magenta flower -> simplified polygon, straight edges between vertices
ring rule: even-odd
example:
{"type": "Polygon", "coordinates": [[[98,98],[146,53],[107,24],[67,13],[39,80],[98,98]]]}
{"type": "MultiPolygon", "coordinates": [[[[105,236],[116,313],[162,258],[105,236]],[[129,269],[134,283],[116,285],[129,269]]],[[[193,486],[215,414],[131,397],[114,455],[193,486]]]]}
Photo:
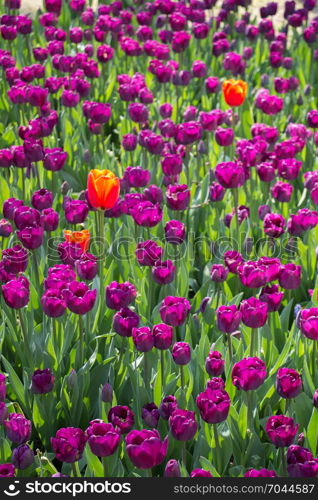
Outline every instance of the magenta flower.
{"type": "Polygon", "coordinates": [[[174,439],[181,441],[188,441],[193,439],[197,431],[198,427],[197,420],[196,422],[195,412],[185,410],[181,409],[175,409],[169,418],[169,425],[170,431],[174,439]]]}
{"type": "Polygon", "coordinates": [[[313,340],[318,340],[318,308],[311,308],[307,309],[300,310],[300,317],[299,321],[301,333],[306,337],[313,340]]]}
{"type": "Polygon", "coordinates": [[[32,376],[31,385],[30,389],[33,394],[47,394],[53,390],[55,378],[51,370],[49,368],[42,370],[35,370],[32,376]]]}
{"type": "Polygon", "coordinates": [[[240,307],[240,311],[242,315],[242,320],[245,325],[251,328],[258,328],[262,327],[266,323],[268,314],[268,308],[267,304],[258,299],[254,297],[250,297],[250,298],[242,301],[240,307]]]}
{"type": "Polygon", "coordinates": [[[182,325],[185,321],[190,311],[191,307],[189,301],[182,297],[178,297],[168,296],[163,299],[159,310],[162,321],[167,324],[173,326],[178,326],[182,325]]]}
{"type": "Polygon", "coordinates": [[[242,314],[238,309],[236,305],[226,306],[223,305],[218,308],[216,312],[217,316],[217,325],[219,330],[225,333],[232,333],[237,330],[242,319],[242,314]]]}
{"type": "Polygon", "coordinates": [[[294,398],[299,395],[302,390],[302,381],[301,377],[299,373],[293,369],[285,368],[280,368],[277,373],[276,382],[276,389],[278,393],[282,398],[289,399],[294,398]]]}
{"type": "Polygon", "coordinates": [[[127,406],[115,406],[110,409],[108,416],[108,420],[115,428],[117,430],[122,434],[127,434],[131,430],[134,425],[134,414],[132,410],[127,406]]]}
{"type": "Polygon", "coordinates": [[[208,388],[203,392],[202,392],[197,396],[196,401],[197,406],[200,412],[201,418],[206,422],[211,424],[215,424],[223,421],[227,418],[230,408],[231,401],[229,396],[227,392],[223,389],[219,390],[212,390],[208,388]]]}
{"type": "Polygon", "coordinates": [[[69,284],[65,290],[63,290],[62,295],[66,302],[67,306],[73,313],[83,315],[90,311],[94,306],[96,299],[97,293],[97,289],[90,290],[86,283],[82,282],[78,282],[74,281],[69,284]]]}
{"type": "Polygon", "coordinates": [[[287,289],[295,289],[299,287],[301,282],[301,276],[302,270],[301,266],[298,266],[292,263],[290,263],[281,266],[279,273],[279,283],[282,288],[287,289]]]}
{"type": "Polygon", "coordinates": [[[168,443],[168,436],[162,442],[158,430],[148,430],[144,429],[140,431],[136,430],[131,431],[126,437],[126,450],[128,455],[134,466],[135,466],[141,469],[146,469],[154,467],[160,464],[164,459],[167,453],[168,443]]]}
{"type": "Polygon", "coordinates": [[[233,366],[232,373],[232,383],[239,389],[246,391],[252,390],[256,390],[260,385],[262,385],[267,375],[265,363],[260,359],[256,357],[252,357],[248,358],[244,358],[233,366]]]}
{"type": "Polygon", "coordinates": [[[3,425],[5,430],[6,436],[9,440],[16,444],[20,444],[24,443],[30,439],[31,435],[32,428],[31,421],[26,419],[23,415],[15,413],[9,413],[9,420],[4,421],[3,425]]]}
{"type": "Polygon", "coordinates": [[[290,446],[293,442],[298,431],[299,425],[295,423],[293,419],[289,417],[282,415],[275,415],[268,418],[265,428],[267,434],[271,442],[277,447],[283,447],[290,446]]]}
{"type": "Polygon", "coordinates": [[[243,167],[237,163],[231,162],[223,162],[216,165],[215,171],[216,179],[224,188],[228,189],[237,188],[243,185],[245,181],[245,175],[243,167]]]}
{"type": "Polygon", "coordinates": [[[222,358],[222,354],[220,352],[211,350],[205,361],[205,368],[208,374],[213,377],[218,377],[222,374],[224,370],[224,366],[225,362],[222,358]]]}
{"type": "Polygon", "coordinates": [[[57,431],[55,437],[51,437],[51,443],[53,451],[59,461],[69,463],[73,463],[81,459],[85,446],[87,439],[86,435],[82,430],[78,428],[69,427],[67,428],[62,428],[57,431]]]}
{"type": "Polygon", "coordinates": [[[120,441],[120,432],[114,428],[114,426],[110,423],[106,423],[101,420],[97,419],[90,422],[89,426],[86,430],[87,441],[92,453],[99,457],[106,457],[114,454],[119,445],[120,441]]]}

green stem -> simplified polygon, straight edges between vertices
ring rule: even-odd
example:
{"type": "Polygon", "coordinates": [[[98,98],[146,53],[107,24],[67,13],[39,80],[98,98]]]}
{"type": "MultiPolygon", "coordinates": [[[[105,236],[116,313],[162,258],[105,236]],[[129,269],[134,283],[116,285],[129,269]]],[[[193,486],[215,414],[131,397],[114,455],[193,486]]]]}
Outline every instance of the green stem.
{"type": "Polygon", "coordinates": [[[39,294],[40,292],[41,285],[40,283],[39,270],[37,258],[36,250],[33,250],[32,252],[33,266],[35,275],[36,287],[36,288],[39,294]]]}
{"type": "Polygon", "coordinates": [[[283,477],[287,477],[287,473],[286,460],[284,447],[281,447],[280,450],[281,457],[282,469],[282,475],[283,477]]]}
{"type": "Polygon", "coordinates": [[[221,470],[219,470],[221,466],[220,461],[220,456],[221,458],[220,452],[221,448],[220,447],[219,437],[218,433],[217,424],[213,424],[213,434],[215,442],[215,466],[216,470],[221,473],[221,470]]]}
{"type": "Polygon", "coordinates": [[[184,441],[182,442],[182,446],[181,455],[183,464],[186,470],[186,441],[184,441]]]}
{"type": "Polygon", "coordinates": [[[254,427],[253,422],[253,391],[246,391],[246,395],[247,413],[247,429],[252,432],[254,427]]]}
{"type": "Polygon", "coordinates": [[[81,475],[79,467],[78,461],[72,463],[72,477],[81,477],[81,475]]]}
{"type": "Polygon", "coordinates": [[[160,353],[160,358],[161,372],[161,376],[162,392],[162,396],[164,393],[165,382],[164,375],[164,350],[161,350],[160,353]]]}
{"type": "Polygon", "coordinates": [[[93,327],[94,332],[97,327],[97,325],[101,323],[103,315],[105,298],[104,295],[104,282],[103,277],[104,255],[104,241],[105,243],[104,234],[104,210],[98,210],[96,214],[96,234],[98,235],[99,243],[98,268],[99,282],[100,280],[99,287],[99,306],[98,310],[93,327]]]}
{"type": "Polygon", "coordinates": [[[235,214],[234,215],[233,220],[234,218],[235,228],[234,233],[235,239],[235,243],[237,244],[237,248],[239,252],[240,251],[239,244],[239,229],[238,210],[238,193],[236,188],[232,189],[232,193],[233,197],[235,214]]]}
{"type": "Polygon", "coordinates": [[[250,355],[252,358],[255,354],[255,346],[257,335],[257,329],[252,328],[251,332],[250,349],[250,355]]]}
{"type": "Polygon", "coordinates": [[[148,366],[148,360],[147,353],[144,353],[144,357],[143,355],[144,361],[144,380],[146,391],[148,391],[150,383],[149,385],[149,381],[148,366]]]}
{"type": "Polygon", "coordinates": [[[107,477],[107,462],[106,457],[102,457],[103,471],[104,477],[107,477]]]}
{"type": "Polygon", "coordinates": [[[32,354],[30,348],[28,340],[28,332],[27,327],[24,320],[24,315],[22,309],[20,309],[22,308],[18,309],[19,321],[20,321],[21,331],[24,343],[25,349],[26,354],[30,364],[30,369],[33,365],[32,354]]]}
{"type": "Polygon", "coordinates": [[[233,358],[232,342],[231,339],[231,333],[229,333],[227,334],[228,340],[228,344],[229,354],[230,364],[232,364],[233,358]]]}
{"type": "Polygon", "coordinates": [[[79,326],[79,336],[80,344],[79,359],[80,369],[83,365],[84,359],[84,330],[83,319],[82,315],[79,315],[79,322],[78,320],[79,326]]]}

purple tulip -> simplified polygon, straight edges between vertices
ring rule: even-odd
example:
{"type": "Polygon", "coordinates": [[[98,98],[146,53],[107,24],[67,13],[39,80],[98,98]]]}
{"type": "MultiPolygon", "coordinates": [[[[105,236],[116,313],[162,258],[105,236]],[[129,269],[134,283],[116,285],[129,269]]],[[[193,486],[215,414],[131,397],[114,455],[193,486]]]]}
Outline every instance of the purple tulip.
{"type": "Polygon", "coordinates": [[[0,477],[8,478],[11,477],[15,477],[15,469],[14,465],[10,463],[5,463],[7,464],[0,464],[0,477]]]}
{"type": "Polygon", "coordinates": [[[291,477],[317,477],[318,473],[318,459],[313,457],[312,453],[306,448],[296,445],[290,445],[287,451],[287,465],[288,475],[291,477]]]}
{"type": "Polygon", "coordinates": [[[159,465],[164,459],[167,453],[168,443],[168,436],[162,442],[158,430],[148,430],[144,429],[139,431],[135,430],[131,431],[126,437],[126,451],[133,465],[141,469],[148,469],[159,465]]]}
{"type": "Polygon", "coordinates": [[[133,311],[127,307],[123,307],[114,315],[113,320],[113,325],[114,331],[123,337],[132,337],[132,332],[134,328],[138,327],[140,321],[140,317],[133,311]]]}
{"type": "Polygon", "coordinates": [[[266,267],[258,261],[248,261],[241,264],[237,269],[239,277],[243,285],[249,288],[259,288],[267,284],[266,267]]]}
{"type": "Polygon", "coordinates": [[[178,407],[177,399],[173,395],[169,395],[165,397],[164,397],[159,407],[159,411],[160,417],[164,419],[164,420],[168,420],[172,414],[178,407]]]}
{"type": "Polygon", "coordinates": [[[162,321],[167,324],[173,326],[178,326],[182,325],[185,321],[190,311],[191,307],[189,301],[182,297],[178,297],[168,296],[163,299],[159,310],[162,321]]]}
{"type": "Polygon", "coordinates": [[[163,249],[155,242],[151,240],[147,240],[137,244],[136,253],[136,257],[139,265],[144,266],[153,266],[157,260],[160,260],[163,253],[163,249]]]}
{"type": "Polygon", "coordinates": [[[248,469],[246,473],[245,472],[244,477],[277,477],[277,475],[275,471],[263,468],[258,470],[256,469],[248,469]]]}
{"type": "Polygon", "coordinates": [[[238,163],[230,162],[223,162],[216,165],[215,171],[216,179],[224,188],[228,189],[237,188],[243,185],[245,181],[245,176],[244,169],[238,163]]]}
{"type": "Polygon", "coordinates": [[[171,220],[166,223],[166,224],[164,228],[165,232],[165,238],[167,242],[176,245],[180,244],[184,241],[186,236],[185,225],[181,222],[177,220],[171,220]]]}
{"type": "Polygon", "coordinates": [[[22,444],[13,450],[12,457],[12,462],[15,467],[20,470],[23,470],[28,468],[34,461],[34,453],[31,449],[27,444],[22,444]]]}
{"type": "Polygon", "coordinates": [[[8,419],[8,414],[9,416],[8,410],[5,403],[1,401],[0,402],[0,425],[3,425],[4,421],[8,419]]]}
{"type": "Polygon", "coordinates": [[[10,308],[17,309],[24,307],[28,304],[30,296],[30,292],[29,283],[25,277],[21,276],[17,278],[9,281],[2,286],[2,291],[3,297],[6,303],[10,308]]]}
{"type": "Polygon", "coordinates": [[[217,377],[221,375],[222,374],[224,370],[224,366],[225,362],[222,358],[222,354],[220,352],[216,351],[210,351],[209,355],[208,356],[205,361],[205,368],[208,374],[213,377],[217,377]]]}
{"type": "Polygon", "coordinates": [[[94,278],[97,274],[98,269],[97,260],[95,256],[89,253],[85,253],[81,258],[81,259],[76,261],[75,264],[75,268],[78,275],[80,279],[87,281],[90,281],[94,279],[94,278]]]}
{"type": "Polygon", "coordinates": [[[257,357],[252,357],[248,358],[244,358],[233,366],[232,373],[232,383],[239,389],[246,391],[255,390],[261,385],[262,385],[267,375],[265,363],[257,357]]]}
{"type": "Polygon", "coordinates": [[[124,173],[123,178],[125,180],[126,180],[129,186],[137,188],[146,186],[150,182],[151,174],[149,170],[142,169],[139,165],[135,167],[127,167],[124,173]]]}
{"type": "Polygon", "coordinates": [[[62,295],[66,302],[67,306],[73,313],[83,315],[90,311],[94,306],[96,299],[97,293],[97,289],[90,290],[86,283],[82,282],[73,282],[69,283],[67,289],[63,290],[62,295]]]}
{"type": "Polygon", "coordinates": [[[133,328],[132,333],[133,341],[135,346],[138,351],[143,352],[147,352],[151,350],[153,348],[154,344],[154,337],[152,331],[149,327],[141,327],[137,328],[133,328]]]}
{"type": "Polygon", "coordinates": [[[168,207],[172,210],[180,211],[184,210],[188,207],[190,200],[190,193],[189,189],[187,185],[183,184],[184,185],[169,185],[166,191],[166,198],[168,207]]]}
{"type": "Polygon", "coordinates": [[[299,373],[293,369],[285,368],[280,368],[277,373],[276,382],[276,389],[278,393],[282,398],[289,399],[294,398],[299,395],[302,390],[302,381],[301,377],[299,373]]]}
{"type": "Polygon", "coordinates": [[[211,280],[216,283],[221,283],[225,281],[227,277],[229,272],[227,268],[220,264],[215,264],[211,266],[210,274],[211,280]]]}
{"type": "Polygon", "coordinates": [[[15,413],[11,413],[9,416],[9,420],[7,420],[3,423],[7,438],[14,443],[20,444],[24,443],[30,439],[32,427],[31,426],[31,421],[26,419],[23,415],[15,413]]]}
{"type": "Polygon", "coordinates": [[[4,219],[1,219],[0,222],[0,236],[3,237],[8,237],[12,234],[13,230],[12,226],[10,222],[4,219]]]}
{"type": "Polygon", "coordinates": [[[222,185],[215,182],[213,182],[210,187],[209,190],[209,198],[211,202],[218,202],[223,200],[225,193],[225,189],[222,185]]]}
{"type": "Polygon", "coordinates": [[[1,402],[5,401],[6,395],[6,376],[0,373],[0,400],[1,402]]]}
{"type": "Polygon", "coordinates": [[[88,213],[89,209],[87,204],[85,201],[79,200],[68,200],[65,204],[64,208],[65,210],[65,217],[67,221],[71,224],[78,224],[82,223],[86,220],[88,213]]]}
{"type": "Polygon", "coordinates": [[[181,477],[181,475],[180,466],[178,461],[174,459],[171,459],[167,462],[164,473],[164,477],[181,477]]]}
{"type": "Polygon", "coordinates": [[[181,441],[188,441],[193,439],[198,429],[198,425],[195,416],[195,412],[185,410],[181,409],[175,409],[169,418],[169,425],[170,431],[174,439],[181,441]]]}
{"type": "Polygon", "coordinates": [[[152,333],[154,341],[154,345],[157,349],[164,350],[169,349],[172,343],[173,337],[173,328],[170,326],[163,323],[159,323],[161,324],[154,325],[152,329],[152,333]]]}
{"type": "Polygon", "coordinates": [[[148,427],[155,428],[159,425],[158,424],[160,416],[158,408],[154,403],[149,403],[145,405],[144,405],[142,409],[142,418],[144,422],[148,427]]]}
{"type": "Polygon", "coordinates": [[[230,146],[233,142],[234,138],[234,133],[233,129],[229,128],[226,128],[218,127],[215,132],[215,139],[218,145],[223,146],[221,147],[226,147],[230,146]]]}
{"type": "Polygon", "coordinates": [[[176,271],[176,268],[171,260],[166,260],[168,261],[157,261],[153,267],[152,268],[152,276],[155,282],[161,285],[163,285],[171,283],[174,279],[176,271]]]}
{"type": "Polygon", "coordinates": [[[32,206],[36,209],[40,211],[47,208],[51,208],[53,203],[53,194],[49,191],[46,189],[41,189],[33,193],[31,200],[32,206]]]}
{"type": "Polygon", "coordinates": [[[30,250],[34,250],[42,245],[44,240],[44,231],[42,226],[35,226],[31,227],[25,227],[16,233],[19,240],[20,240],[24,247],[30,250]]]}
{"type": "Polygon", "coordinates": [[[113,395],[113,390],[112,386],[108,383],[105,383],[102,388],[101,395],[101,400],[105,403],[112,403],[113,395]]]}
{"type": "Polygon", "coordinates": [[[239,326],[242,316],[241,312],[238,309],[236,305],[226,306],[222,306],[218,307],[216,312],[217,316],[217,325],[219,330],[225,333],[233,333],[239,326]]]}
{"type": "Polygon", "coordinates": [[[40,212],[36,209],[25,206],[18,206],[14,212],[14,222],[17,228],[21,230],[27,227],[39,226],[40,222],[40,212]]]}
{"type": "Polygon", "coordinates": [[[115,406],[110,409],[108,416],[108,420],[115,428],[117,430],[122,434],[127,434],[131,430],[134,425],[134,414],[131,409],[127,406],[115,406]]]}
{"type": "Polygon", "coordinates": [[[293,419],[288,417],[284,415],[275,415],[268,418],[265,429],[268,436],[271,442],[277,447],[283,447],[290,446],[293,442],[298,431],[299,425],[295,423],[293,419]]]}
{"type": "Polygon", "coordinates": [[[22,273],[26,270],[28,263],[28,252],[24,248],[19,245],[15,245],[14,247],[3,250],[2,257],[2,261],[4,265],[5,270],[9,273],[16,274],[22,273]]]}
{"type": "Polygon", "coordinates": [[[162,219],[163,215],[162,209],[158,203],[154,204],[149,201],[141,201],[131,209],[130,213],[134,220],[137,225],[147,227],[153,227],[159,223],[162,219]]]}
{"type": "Polygon", "coordinates": [[[268,314],[268,308],[267,304],[254,297],[250,297],[250,298],[242,301],[240,307],[240,311],[242,315],[242,320],[245,325],[251,328],[258,328],[262,327],[266,323],[268,314]]]}
{"type": "Polygon", "coordinates": [[[49,232],[54,231],[57,229],[59,222],[59,216],[58,212],[57,212],[51,208],[47,208],[41,211],[41,224],[43,227],[45,231],[49,232]]]}
{"type": "Polygon", "coordinates": [[[259,298],[261,301],[267,303],[268,308],[268,312],[273,312],[278,310],[279,309],[283,299],[284,295],[284,293],[279,291],[279,289],[278,285],[274,284],[275,285],[264,287],[261,291],[259,298]]]}
{"type": "Polygon", "coordinates": [[[120,309],[126,307],[134,301],[137,295],[137,291],[135,286],[129,282],[119,283],[113,280],[106,288],[106,301],[107,307],[118,311],[120,309]]]}
{"type": "Polygon", "coordinates": [[[33,394],[47,394],[53,390],[55,378],[53,374],[49,368],[42,370],[35,370],[32,376],[32,380],[30,389],[33,394]]]}
{"type": "Polygon", "coordinates": [[[191,359],[191,349],[189,344],[185,342],[177,342],[173,345],[172,352],[172,356],[175,363],[179,365],[185,365],[189,363],[191,359]]]}
{"type": "Polygon", "coordinates": [[[282,288],[287,289],[295,289],[299,287],[301,283],[301,276],[302,270],[301,266],[298,266],[292,263],[290,263],[281,266],[279,273],[279,284],[282,288]]]}
{"type": "Polygon", "coordinates": [[[102,420],[97,419],[90,422],[89,426],[86,431],[87,441],[92,453],[99,457],[106,457],[114,454],[119,445],[120,441],[120,432],[114,428],[112,424],[103,422],[102,420]]]}
{"type": "Polygon", "coordinates": [[[313,340],[318,340],[318,308],[311,308],[307,309],[300,310],[299,316],[300,315],[299,319],[300,329],[302,334],[306,337],[313,340]]]}
{"type": "Polygon", "coordinates": [[[200,412],[201,418],[206,422],[211,424],[215,424],[223,421],[227,418],[230,408],[231,402],[228,393],[224,390],[212,390],[208,388],[197,396],[196,401],[197,406],[200,412]]]}
{"type": "Polygon", "coordinates": [[[57,431],[55,437],[51,437],[51,443],[53,451],[59,461],[69,463],[73,463],[81,459],[85,446],[87,438],[84,432],[78,428],[68,427],[66,428],[62,428],[57,431]]]}
{"type": "Polygon", "coordinates": [[[286,225],[286,222],[283,216],[279,214],[272,213],[268,213],[264,218],[264,231],[267,236],[274,238],[278,238],[284,233],[286,225]]]}

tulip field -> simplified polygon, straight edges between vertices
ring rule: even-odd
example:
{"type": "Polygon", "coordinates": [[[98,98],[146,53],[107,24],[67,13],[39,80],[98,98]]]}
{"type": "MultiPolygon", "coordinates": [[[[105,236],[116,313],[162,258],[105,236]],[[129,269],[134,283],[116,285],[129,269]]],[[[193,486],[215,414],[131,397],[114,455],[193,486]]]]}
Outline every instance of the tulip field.
{"type": "Polygon", "coordinates": [[[2,0],[0,12],[0,477],[214,477],[272,477],[313,478],[318,476],[318,160],[318,0],[263,2],[251,0],[125,0],[119,1],[43,0],[41,8],[31,15],[23,14],[24,0],[2,0]]]}

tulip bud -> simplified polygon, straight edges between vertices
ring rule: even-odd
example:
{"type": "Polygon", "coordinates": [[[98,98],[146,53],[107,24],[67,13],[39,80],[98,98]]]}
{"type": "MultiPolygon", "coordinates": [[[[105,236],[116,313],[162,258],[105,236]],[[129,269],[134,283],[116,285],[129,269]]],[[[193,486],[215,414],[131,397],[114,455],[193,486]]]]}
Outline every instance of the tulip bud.
{"type": "Polygon", "coordinates": [[[78,382],[77,379],[77,374],[75,370],[73,368],[67,378],[67,385],[70,390],[72,390],[76,387],[78,382]]]}
{"type": "Polygon", "coordinates": [[[105,403],[112,403],[113,394],[113,390],[112,386],[108,383],[105,383],[101,391],[101,400],[105,403]]]}
{"type": "Polygon", "coordinates": [[[303,446],[305,439],[304,433],[300,433],[297,437],[297,443],[299,446],[303,446]]]}
{"type": "Polygon", "coordinates": [[[13,450],[12,457],[12,462],[14,466],[18,469],[23,470],[27,468],[33,463],[34,459],[34,453],[28,445],[24,444],[22,444],[13,450]]]}
{"type": "Polygon", "coordinates": [[[180,466],[178,461],[174,459],[171,459],[167,462],[164,473],[164,477],[181,477],[181,475],[180,466]]]}

